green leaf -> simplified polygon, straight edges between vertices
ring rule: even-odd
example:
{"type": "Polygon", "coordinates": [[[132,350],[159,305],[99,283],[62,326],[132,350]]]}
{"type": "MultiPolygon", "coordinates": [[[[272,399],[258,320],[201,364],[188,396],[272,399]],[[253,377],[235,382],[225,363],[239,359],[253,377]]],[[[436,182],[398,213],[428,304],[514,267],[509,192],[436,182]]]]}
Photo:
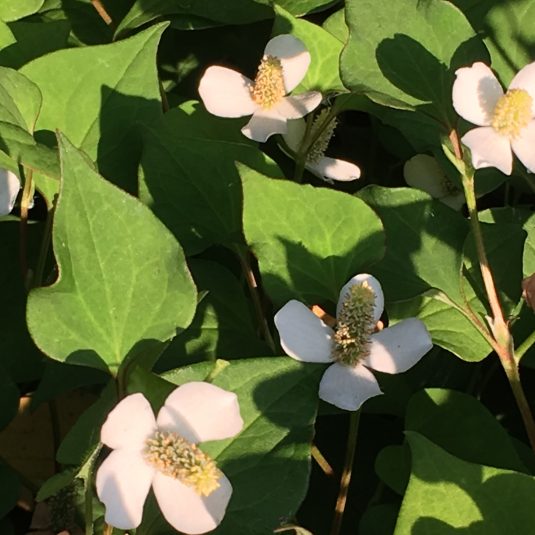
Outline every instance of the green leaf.
{"type": "Polygon", "coordinates": [[[167,370],[184,364],[206,360],[214,360],[218,357],[229,358],[238,358],[268,355],[271,350],[258,338],[254,321],[255,316],[241,286],[236,278],[229,270],[214,262],[193,259],[188,264],[199,292],[206,291],[206,295],[198,304],[195,316],[190,326],[186,330],[175,337],[158,362],[158,370],[167,370]]]}
{"type": "Polygon", "coordinates": [[[439,289],[455,302],[463,303],[459,287],[462,260],[461,251],[468,229],[467,221],[458,213],[434,200],[427,194],[418,190],[407,188],[387,188],[376,186],[369,186],[359,192],[359,196],[373,208],[381,218],[386,231],[387,249],[385,257],[373,270],[383,286],[388,301],[395,301],[411,298],[431,288],[439,289]]]}
{"type": "Polygon", "coordinates": [[[14,21],[35,13],[40,9],[44,2],[44,0],[3,0],[0,3],[0,19],[7,22],[14,21]]]}
{"type": "Polygon", "coordinates": [[[527,233],[526,242],[525,240],[523,255],[523,278],[535,273],[535,216],[531,216],[524,224],[523,228],[527,233]]]}
{"type": "Polygon", "coordinates": [[[85,156],[60,134],[58,139],[62,164],[62,185],[56,209],[53,231],[53,243],[60,274],[56,283],[49,287],[32,290],[28,299],[27,319],[30,332],[41,350],[56,360],[99,368],[115,373],[124,358],[150,352],[175,335],[176,329],[185,329],[192,319],[196,303],[196,292],[179,245],[165,227],[143,204],[104,180],[92,169],[85,156]]]}
{"type": "Polygon", "coordinates": [[[247,241],[258,259],[263,285],[276,306],[280,306],[290,299],[295,298],[311,304],[326,300],[336,302],[341,288],[349,278],[378,261],[384,253],[383,229],[380,220],[364,202],[347,194],[328,189],[296,184],[288,181],[270,179],[240,165],[244,198],[244,230],[247,241]]]}
{"type": "MultiPolygon", "coordinates": [[[[170,110],[157,125],[145,130],[145,147],[141,163],[140,199],[147,204],[175,235],[189,255],[197,253],[214,244],[233,244],[242,242],[241,221],[241,191],[239,177],[235,167],[235,161],[243,162],[266,174],[280,176],[279,168],[251,142],[241,135],[241,140],[231,141],[235,134],[229,134],[223,139],[213,139],[214,133],[204,138],[204,130],[199,127],[189,128],[196,115],[184,116],[183,110],[170,110]]],[[[201,111],[201,120],[208,125],[211,121],[206,118],[206,112],[201,111]]],[[[213,124],[222,125],[219,119],[213,124]]],[[[231,121],[230,129],[237,123],[231,121]]]]}
{"type": "Polygon", "coordinates": [[[141,147],[140,133],[143,126],[161,115],[160,96],[155,61],[156,51],[160,37],[166,25],[160,23],[129,39],[107,45],[61,50],[34,60],[22,68],[21,72],[37,84],[43,94],[43,106],[37,122],[37,130],[53,131],[59,130],[71,139],[75,146],[85,151],[97,164],[100,171],[104,176],[128,191],[136,191],[136,185],[133,180],[137,171],[137,160],[141,147]]]}
{"type": "Polygon", "coordinates": [[[275,5],[275,11],[276,15],[273,30],[273,35],[286,34],[292,34],[303,42],[311,55],[311,63],[305,77],[298,87],[304,90],[318,90],[324,92],[345,90],[339,75],[339,59],[342,48],[342,43],[321,27],[305,20],[296,18],[279,6],[275,5]]]}
{"type": "Polygon", "coordinates": [[[345,9],[340,9],[328,17],[324,22],[322,26],[323,28],[336,38],[343,44],[347,42],[349,38],[349,29],[346,23],[345,18],[345,9]]]}
{"type": "Polygon", "coordinates": [[[506,533],[526,533],[526,526],[532,526],[535,522],[535,510],[529,497],[535,493],[535,479],[524,474],[467,462],[451,455],[418,433],[408,432],[407,437],[412,451],[412,473],[399,515],[394,535],[443,535],[463,532],[478,535],[502,535],[506,533]]]}
{"type": "MultiPolygon", "coordinates": [[[[455,119],[451,101],[451,89],[456,69],[479,60],[488,63],[488,53],[461,11],[445,0],[401,0],[394,2],[378,2],[374,0],[351,0],[346,3],[346,20],[350,30],[350,38],[341,58],[341,74],[345,86],[352,91],[379,94],[429,114],[447,126],[455,119]]],[[[386,100],[382,103],[390,105],[386,100]]]]}
{"type": "Polygon", "coordinates": [[[399,495],[403,495],[405,491],[408,482],[410,470],[410,451],[407,445],[390,445],[383,448],[376,457],[375,464],[375,471],[381,480],[399,495]]]}
{"type": "Polygon", "coordinates": [[[407,430],[418,432],[453,455],[466,461],[524,472],[528,471],[520,459],[512,443],[512,439],[486,407],[473,397],[458,391],[438,388],[430,388],[414,394],[409,403],[407,409],[405,424],[407,430]]]}
{"type": "MultiPolygon", "coordinates": [[[[323,367],[302,365],[286,357],[232,360],[215,375],[213,383],[237,394],[244,423],[243,430],[233,439],[206,443],[201,446],[208,454],[217,460],[219,466],[232,483],[233,494],[223,522],[213,533],[219,535],[265,535],[278,526],[281,519],[293,516],[306,493],[310,467],[310,447],[318,400],[317,389],[323,367]]],[[[193,380],[205,380],[208,368],[205,363],[167,374],[165,378],[177,385],[193,380]]],[[[155,524],[162,526],[161,514],[156,510],[151,518],[146,514],[143,524],[137,531],[137,535],[152,535],[169,532],[164,529],[156,529],[155,524]]]]}

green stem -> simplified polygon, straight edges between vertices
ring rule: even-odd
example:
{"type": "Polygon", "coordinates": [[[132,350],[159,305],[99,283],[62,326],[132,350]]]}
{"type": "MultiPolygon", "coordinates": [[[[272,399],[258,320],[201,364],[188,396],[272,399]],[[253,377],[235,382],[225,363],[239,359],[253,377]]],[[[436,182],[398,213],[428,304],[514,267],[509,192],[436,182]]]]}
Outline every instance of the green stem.
{"type": "Polygon", "coordinates": [[[318,465],[322,470],[326,476],[330,477],[334,477],[334,471],[326,459],[316,445],[312,443],[311,452],[312,456],[318,465]]]}
{"type": "Polygon", "coordinates": [[[535,331],[533,331],[515,351],[515,359],[518,364],[519,362],[524,355],[531,347],[535,342],[535,331]]]}
{"type": "Polygon", "coordinates": [[[341,476],[339,492],[335,508],[335,511],[331,528],[330,535],[340,535],[350,482],[351,481],[352,473],[356,450],[360,417],[360,410],[351,413],[346,450],[346,454],[343,471],[341,476]]]}

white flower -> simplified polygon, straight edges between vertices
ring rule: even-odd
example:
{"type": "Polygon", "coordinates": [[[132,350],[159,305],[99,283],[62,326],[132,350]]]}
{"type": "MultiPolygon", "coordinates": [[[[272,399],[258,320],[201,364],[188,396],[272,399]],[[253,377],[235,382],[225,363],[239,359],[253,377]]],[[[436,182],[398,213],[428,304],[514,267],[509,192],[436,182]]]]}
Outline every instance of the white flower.
{"type": "Polygon", "coordinates": [[[126,397],[111,411],[101,430],[101,441],[113,450],[98,469],[96,477],[97,494],[106,507],[105,521],[118,529],[134,529],[141,523],[144,503],[151,485],[164,518],[178,531],[188,534],[198,534],[213,530],[222,520],[232,492],[231,484],[212,459],[196,446],[201,442],[228,438],[237,434],[243,426],[236,395],[211,384],[202,382],[190,382],[175,389],[167,398],[156,419],[146,398],[141,394],[133,394],[126,397]]]}
{"type": "Polygon", "coordinates": [[[535,79],[535,63],[528,64],[517,73],[505,94],[495,75],[487,65],[478,62],[469,67],[461,68],[456,71],[456,79],[453,86],[453,105],[458,114],[468,121],[479,126],[466,133],[462,138],[462,142],[471,149],[472,161],[475,168],[495,167],[508,176],[512,173],[513,151],[530,172],[535,172],[535,79]]]}
{"type": "Polygon", "coordinates": [[[459,210],[465,202],[464,194],[452,184],[444,172],[435,158],[426,154],[417,154],[407,161],[404,165],[403,172],[406,183],[412,187],[423,191],[447,205],[455,210],[459,210]]]}
{"type": "MultiPolygon", "coordinates": [[[[336,127],[336,119],[333,119],[320,135],[309,151],[305,163],[305,168],[318,177],[328,182],[335,180],[340,181],[351,181],[359,178],[361,173],[359,167],[352,163],[343,160],[325,157],[324,154],[336,127]]],[[[306,131],[306,124],[303,119],[289,120],[287,132],[283,136],[287,146],[296,154],[299,150],[306,131]]],[[[312,136],[314,133],[314,127],[320,126],[329,110],[325,109],[316,118],[312,127],[312,136]]]]}
{"type": "Polygon", "coordinates": [[[359,274],[350,279],[341,290],[337,306],[337,323],[336,330],[330,327],[303,304],[295,300],[289,301],[275,316],[275,324],[279,333],[282,347],[289,356],[299,361],[319,363],[333,363],[325,372],[320,382],[319,393],[320,398],[342,409],[355,411],[368,399],[382,393],[376,380],[370,369],[390,374],[404,372],[418,362],[432,347],[432,342],[426,327],[419,319],[410,318],[377,332],[373,332],[384,308],[384,299],[380,283],[370,274],[359,274]]]}
{"type": "Polygon", "coordinates": [[[20,182],[17,176],[12,172],[5,169],[0,169],[0,216],[9,214],[13,208],[15,202],[20,188],[20,182]]]}
{"type": "Polygon", "coordinates": [[[212,66],[208,68],[201,79],[199,86],[199,93],[207,110],[214,115],[225,117],[238,117],[252,115],[251,121],[242,129],[243,134],[253,140],[264,142],[273,134],[287,132],[287,119],[301,118],[321,104],[322,96],[320,92],[312,91],[293,96],[287,96],[303,79],[310,63],[310,55],[301,41],[289,34],[273,37],[267,44],[254,81],[233,70],[219,66],[212,66]]]}

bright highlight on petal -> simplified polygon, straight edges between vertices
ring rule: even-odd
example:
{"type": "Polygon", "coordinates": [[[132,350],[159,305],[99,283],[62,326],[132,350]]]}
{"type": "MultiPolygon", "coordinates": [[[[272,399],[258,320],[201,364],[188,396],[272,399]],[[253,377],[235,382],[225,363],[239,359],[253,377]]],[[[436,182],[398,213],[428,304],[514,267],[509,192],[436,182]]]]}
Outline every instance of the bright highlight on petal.
{"type": "Polygon", "coordinates": [[[20,189],[20,182],[17,176],[12,172],[5,169],[0,169],[0,216],[9,214],[13,208],[20,189]]]}
{"type": "Polygon", "coordinates": [[[286,132],[286,120],[302,117],[317,107],[322,101],[321,93],[313,91],[294,96],[285,96],[301,82],[310,64],[310,55],[301,41],[290,35],[280,35],[268,41],[254,81],[230,69],[214,66],[208,68],[199,83],[199,93],[208,111],[221,117],[236,117],[252,115],[251,121],[241,130],[244,135],[256,141],[264,142],[273,134],[286,132]]]}
{"type": "Polygon", "coordinates": [[[97,494],[106,507],[105,517],[108,524],[121,529],[134,529],[141,523],[145,499],[152,484],[158,502],[164,516],[176,529],[189,535],[212,530],[221,522],[232,493],[232,487],[215,462],[195,444],[199,441],[233,437],[243,426],[236,395],[211,384],[193,381],[179,387],[170,393],[156,420],[148,402],[142,394],[134,394],[126,397],[111,411],[101,431],[102,440],[114,449],[98,469],[96,477],[97,494]]]}
{"type": "Polygon", "coordinates": [[[529,170],[533,171],[533,158],[529,152],[528,144],[532,139],[532,130],[530,126],[535,116],[535,63],[528,64],[516,74],[505,95],[489,67],[478,61],[470,67],[462,68],[456,71],[457,78],[453,86],[452,98],[454,107],[460,116],[481,127],[469,131],[462,138],[463,143],[470,148],[472,155],[472,162],[475,168],[496,167],[505,174],[510,175],[512,171],[512,152],[514,152],[529,170]]]}
{"type": "Polygon", "coordinates": [[[319,398],[345,410],[358,410],[366,400],[382,393],[370,368],[389,373],[404,372],[418,362],[432,348],[432,342],[426,327],[419,319],[409,318],[379,332],[373,332],[383,311],[384,297],[379,281],[370,274],[358,274],[351,278],[341,289],[337,309],[337,324],[334,330],[329,327],[303,304],[292,299],[275,316],[275,325],[279,333],[283,350],[291,357],[301,361],[323,363],[337,361],[327,368],[320,383],[319,398]]]}

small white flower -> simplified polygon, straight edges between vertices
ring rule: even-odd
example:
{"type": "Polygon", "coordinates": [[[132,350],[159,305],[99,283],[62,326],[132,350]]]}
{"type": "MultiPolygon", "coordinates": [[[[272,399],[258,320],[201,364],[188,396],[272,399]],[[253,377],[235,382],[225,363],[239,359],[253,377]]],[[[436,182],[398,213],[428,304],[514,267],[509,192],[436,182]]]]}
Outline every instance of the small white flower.
{"type": "Polygon", "coordinates": [[[219,66],[212,66],[208,68],[201,79],[199,86],[199,93],[207,110],[212,114],[223,117],[238,117],[252,115],[251,121],[242,129],[243,134],[253,140],[264,142],[273,134],[287,132],[287,120],[301,118],[321,104],[322,96],[320,92],[312,91],[293,96],[287,96],[303,79],[310,63],[310,55],[301,41],[289,34],[275,36],[267,44],[254,81],[233,70],[219,66]]]}
{"type": "Polygon", "coordinates": [[[359,274],[350,279],[341,290],[337,306],[337,321],[336,330],[330,327],[303,304],[295,300],[289,301],[275,316],[275,324],[279,333],[282,347],[289,356],[299,361],[319,363],[333,363],[325,372],[320,382],[319,393],[320,398],[342,409],[355,411],[368,399],[382,393],[376,380],[370,369],[391,374],[404,372],[418,362],[432,347],[431,338],[423,322],[415,318],[407,319],[380,331],[374,332],[384,306],[384,298],[380,283],[370,274],[359,274]]]}
{"type": "Polygon", "coordinates": [[[535,63],[528,64],[517,73],[505,94],[499,82],[490,68],[480,61],[469,67],[457,69],[452,95],[454,108],[460,116],[479,127],[471,130],[462,137],[462,142],[471,149],[472,161],[475,168],[495,167],[508,176],[512,173],[513,151],[530,172],[535,172],[535,85],[535,63]]]}
{"type": "Polygon", "coordinates": [[[453,185],[444,172],[435,158],[426,154],[417,154],[407,161],[404,165],[403,173],[406,182],[409,186],[423,191],[427,193],[455,210],[459,210],[465,201],[463,192],[453,185]]]}
{"type": "Polygon", "coordinates": [[[196,446],[200,442],[229,438],[237,434],[243,426],[236,395],[211,384],[202,382],[190,382],[175,389],[167,398],[156,419],[146,398],[141,394],[133,394],[126,397],[111,411],[101,429],[101,441],[113,450],[98,469],[96,477],[97,494],[106,507],[105,519],[108,524],[123,530],[136,528],[141,523],[144,503],[151,486],[164,517],[178,531],[188,534],[198,534],[213,530],[223,519],[232,491],[231,484],[212,459],[196,446]]]}
{"type": "MultiPolygon", "coordinates": [[[[320,135],[309,151],[305,163],[305,168],[319,178],[331,183],[333,180],[340,181],[350,181],[358,179],[361,173],[359,167],[352,163],[343,160],[326,157],[324,155],[336,127],[336,119],[333,119],[320,135]]],[[[287,146],[296,154],[299,150],[306,131],[306,123],[304,119],[289,120],[287,132],[283,136],[287,146]]],[[[323,122],[328,110],[324,109],[316,118],[312,127],[312,135],[315,127],[323,122]]]]}
{"type": "Polygon", "coordinates": [[[20,188],[20,182],[17,176],[12,172],[5,169],[0,169],[0,216],[9,214],[13,208],[15,202],[20,188]]]}

